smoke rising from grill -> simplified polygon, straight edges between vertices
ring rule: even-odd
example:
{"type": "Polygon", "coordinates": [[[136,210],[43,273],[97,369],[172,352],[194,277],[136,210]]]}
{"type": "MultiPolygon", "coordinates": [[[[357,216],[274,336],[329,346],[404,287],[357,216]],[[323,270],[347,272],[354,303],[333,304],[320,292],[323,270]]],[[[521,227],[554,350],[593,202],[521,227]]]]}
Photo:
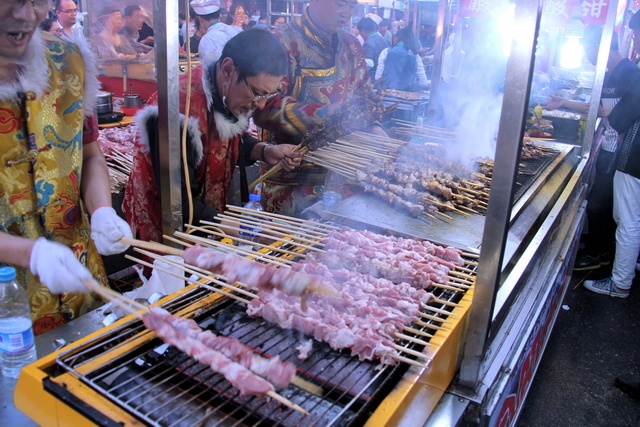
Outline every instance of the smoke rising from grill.
{"type": "Polygon", "coordinates": [[[448,153],[451,159],[470,166],[476,157],[494,157],[495,149],[503,98],[503,92],[508,54],[504,46],[510,42],[508,19],[504,20],[482,19],[484,20],[469,20],[468,25],[461,33],[460,40],[450,44],[447,48],[448,52],[443,59],[443,82],[438,97],[435,101],[436,107],[440,109],[443,122],[441,126],[457,131],[457,141],[449,146],[448,153]]]}

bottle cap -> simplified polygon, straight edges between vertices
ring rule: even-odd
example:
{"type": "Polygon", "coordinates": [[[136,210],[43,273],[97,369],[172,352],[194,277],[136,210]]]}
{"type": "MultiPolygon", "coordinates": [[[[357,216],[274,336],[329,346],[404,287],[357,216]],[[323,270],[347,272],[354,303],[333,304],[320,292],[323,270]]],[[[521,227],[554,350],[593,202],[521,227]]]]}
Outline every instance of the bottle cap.
{"type": "Polygon", "coordinates": [[[261,199],[261,198],[260,194],[251,193],[249,196],[249,200],[252,201],[260,201],[261,199]]]}
{"type": "Polygon", "coordinates": [[[16,271],[14,267],[6,266],[4,267],[0,267],[0,281],[10,281],[15,279],[16,277],[16,271]]]}

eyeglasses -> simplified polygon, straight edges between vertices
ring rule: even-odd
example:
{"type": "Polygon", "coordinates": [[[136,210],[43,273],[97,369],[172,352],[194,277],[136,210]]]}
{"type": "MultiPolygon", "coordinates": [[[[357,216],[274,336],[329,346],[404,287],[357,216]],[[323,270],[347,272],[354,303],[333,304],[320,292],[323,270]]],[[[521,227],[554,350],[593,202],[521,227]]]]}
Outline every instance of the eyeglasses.
{"type": "Polygon", "coordinates": [[[257,103],[263,100],[267,100],[276,96],[281,93],[279,89],[272,93],[261,95],[256,94],[247,81],[246,78],[242,78],[246,86],[249,90],[252,96],[252,101],[253,103],[257,103]]]}
{"type": "Polygon", "coordinates": [[[40,12],[47,11],[50,7],[50,0],[12,0],[14,1],[8,0],[10,1],[4,1],[0,7],[4,6],[6,7],[10,7],[14,10],[20,10],[27,2],[31,3],[34,9],[40,12]]]}
{"type": "Polygon", "coordinates": [[[67,14],[75,14],[79,13],[79,11],[76,7],[75,9],[59,10],[57,11],[59,12],[67,14]]]}

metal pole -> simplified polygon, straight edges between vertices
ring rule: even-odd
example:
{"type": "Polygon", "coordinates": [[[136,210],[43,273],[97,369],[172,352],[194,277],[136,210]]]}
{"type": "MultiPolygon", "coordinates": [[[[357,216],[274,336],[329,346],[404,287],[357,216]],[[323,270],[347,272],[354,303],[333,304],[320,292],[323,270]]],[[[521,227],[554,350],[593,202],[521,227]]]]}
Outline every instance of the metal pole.
{"type": "Polygon", "coordinates": [[[507,62],[506,75],[494,164],[494,172],[483,233],[481,252],[471,310],[459,378],[459,385],[475,389],[488,367],[484,364],[486,347],[491,333],[491,324],[494,306],[502,269],[502,261],[509,230],[514,191],[523,135],[525,118],[527,114],[527,102],[533,70],[535,47],[539,25],[542,5],[540,0],[516,0],[514,21],[510,55],[507,62]]]}
{"type": "Polygon", "coordinates": [[[154,2],[154,23],[156,51],[156,61],[158,88],[159,129],[160,185],[159,191],[162,210],[162,219],[163,233],[170,235],[175,231],[182,228],[181,192],[181,166],[179,100],[179,69],[178,2],[169,1],[165,2],[154,2]]]}

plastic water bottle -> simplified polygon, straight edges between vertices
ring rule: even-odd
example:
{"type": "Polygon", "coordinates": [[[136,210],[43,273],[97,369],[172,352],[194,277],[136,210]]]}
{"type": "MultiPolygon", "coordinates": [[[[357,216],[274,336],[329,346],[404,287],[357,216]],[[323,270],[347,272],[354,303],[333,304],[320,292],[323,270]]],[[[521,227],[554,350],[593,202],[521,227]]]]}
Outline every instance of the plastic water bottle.
{"type": "Polygon", "coordinates": [[[323,191],[323,207],[326,209],[330,208],[338,204],[342,199],[342,192],[344,183],[344,179],[341,175],[336,173],[332,171],[328,171],[325,179],[323,191]]]}
{"type": "Polygon", "coordinates": [[[16,270],[12,267],[0,267],[0,362],[2,373],[5,377],[17,378],[23,366],[36,361],[36,352],[29,301],[25,290],[16,280],[16,270]]]}
{"type": "MultiPolygon", "coordinates": [[[[244,239],[255,243],[260,241],[261,226],[257,225],[241,225],[240,227],[239,236],[244,239]]],[[[244,208],[253,210],[258,211],[263,211],[260,201],[262,197],[258,194],[253,193],[249,195],[249,202],[245,204],[244,208]]],[[[253,221],[259,221],[260,219],[254,216],[248,215],[248,220],[253,221]]]]}

